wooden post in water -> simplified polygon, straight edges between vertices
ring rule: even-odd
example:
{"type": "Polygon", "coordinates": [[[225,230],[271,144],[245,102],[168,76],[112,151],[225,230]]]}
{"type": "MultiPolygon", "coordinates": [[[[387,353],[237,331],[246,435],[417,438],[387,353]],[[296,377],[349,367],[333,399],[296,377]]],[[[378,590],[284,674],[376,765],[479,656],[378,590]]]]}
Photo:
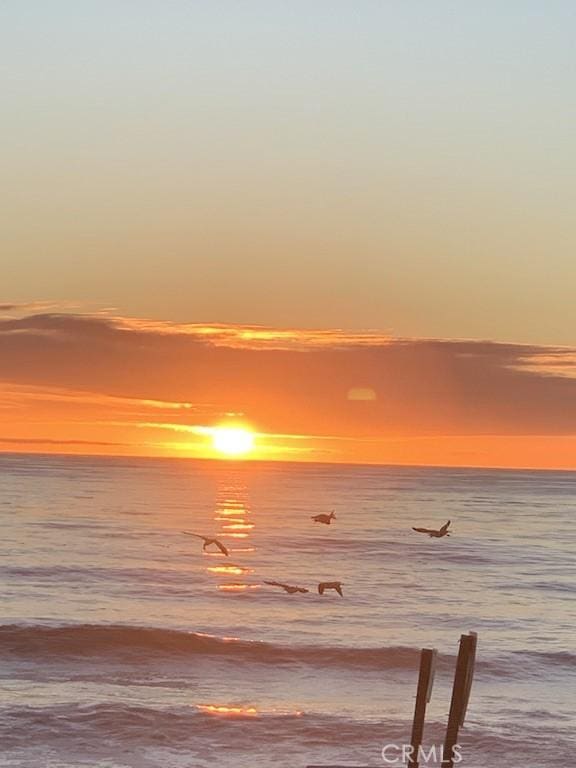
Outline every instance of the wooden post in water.
{"type": "Polygon", "coordinates": [[[419,749],[422,743],[427,705],[430,701],[434,679],[436,656],[438,652],[434,649],[422,649],[420,659],[420,664],[411,740],[412,751],[408,760],[408,765],[411,768],[419,768],[418,757],[419,749]]]}
{"type": "Polygon", "coordinates": [[[450,707],[449,716],[443,752],[442,768],[454,768],[454,748],[457,744],[459,731],[464,722],[473,678],[477,640],[477,634],[472,632],[461,636],[450,707]]]}

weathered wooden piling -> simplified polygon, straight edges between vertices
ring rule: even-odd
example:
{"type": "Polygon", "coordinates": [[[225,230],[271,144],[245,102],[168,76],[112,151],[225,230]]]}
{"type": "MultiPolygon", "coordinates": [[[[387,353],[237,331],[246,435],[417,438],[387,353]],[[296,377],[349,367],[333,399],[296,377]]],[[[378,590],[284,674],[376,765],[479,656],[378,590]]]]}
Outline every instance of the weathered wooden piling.
{"type": "MultiPolygon", "coordinates": [[[[452,692],[448,722],[442,754],[443,758],[441,768],[454,768],[457,755],[455,748],[458,743],[459,730],[464,725],[474,674],[477,643],[477,635],[474,631],[461,636],[452,692]]],[[[411,749],[407,764],[409,768],[419,768],[419,753],[423,738],[427,705],[431,697],[434,680],[437,653],[436,649],[421,649],[419,673],[411,739],[411,749]]],[[[348,768],[340,765],[311,765],[306,768],[348,768]]]]}
{"type": "Polygon", "coordinates": [[[458,743],[459,728],[464,724],[474,672],[477,638],[476,633],[472,632],[461,636],[453,687],[447,728],[443,750],[442,768],[453,768],[455,755],[454,749],[458,743]]]}
{"type": "Polygon", "coordinates": [[[430,702],[434,680],[435,666],[437,653],[436,649],[421,649],[420,666],[412,730],[411,739],[411,745],[412,749],[408,761],[409,768],[418,768],[419,763],[418,756],[423,737],[425,720],[427,705],[430,702]]]}

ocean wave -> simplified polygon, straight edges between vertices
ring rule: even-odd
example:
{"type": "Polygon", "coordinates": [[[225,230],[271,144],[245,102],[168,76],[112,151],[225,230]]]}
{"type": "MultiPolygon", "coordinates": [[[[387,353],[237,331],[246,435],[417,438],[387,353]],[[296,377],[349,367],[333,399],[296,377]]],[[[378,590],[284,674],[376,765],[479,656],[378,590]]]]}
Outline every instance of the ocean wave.
{"type": "Polygon", "coordinates": [[[300,715],[272,715],[264,717],[220,717],[207,714],[195,706],[164,709],[158,709],[121,703],[100,703],[89,705],[58,705],[46,707],[15,707],[1,709],[0,736],[4,748],[13,748],[22,745],[29,746],[32,739],[46,745],[57,741],[69,743],[76,741],[84,741],[98,735],[105,735],[107,741],[120,741],[125,745],[131,742],[146,744],[170,743],[175,746],[182,746],[203,736],[218,737],[218,732],[234,730],[236,740],[246,728],[246,722],[249,718],[253,723],[251,730],[252,736],[264,742],[273,738],[269,723],[273,720],[276,732],[287,722],[299,719],[300,715]]]}
{"type": "Polygon", "coordinates": [[[417,669],[420,651],[407,647],[356,648],[317,646],[286,646],[257,641],[249,641],[178,630],[126,625],[69,625],[61,626],[12,624],[0,626],[0,655],[41,658],[54,657],[86,657],[104,655],[128,656],[139,659],[144,655],[168,657],[219,657],[265,664],[304,664],[374,669],[417,669]]]}
{"type": "MultiPolygon", "coordinates": [[[[241,661],[264,665],[302,665],[348,669],[418,671],[420,651],[416,648],[403,646],[362,647],[334,646],[286,645],[224,637],[173,629],[125,625],[85,624],[58,626],[13,624],[0,626],[0,658],[33,659],[39,662],[60,658],[116,658],[126,663],[138,663],[144,658],[152,658],[159,662],[177,662],[182,659],[216,659],[233,662],[241,661]]],[[[569,651],[523,651],[517,650],[477,660],[476,673],[492,676],[506,675],[510,677],[542,674],[542,667],[564,671],[576,668],[576,654],[569,651]]],[[[454,655],[438,654],[438,667],[440,671],[452,670],[456,660],[454,655]]]]}
{"type": "Polygon", "coordinates": [[[151,583],[160,587],[168,585],[181,586],[185,580],[186,586],[200,581],[200,577],[192,573],[184,567],[180,570],[176,568],[164,569],[148,567],[136,568],[117,567],[73,566],[62,565],[36,566],[0,566],[0,580],[33,580],[60,584],[68,582],[75,584],[82,582],[89,584],[110,582],[116,584],[126,582],[136,587],[145,583],[151,583]]]}
{"type": "Polygon", "coordinates": [[[36,743],[43,746],[65,746],[69,749],[80,746],[84,754],[91,747],[100,749],[102,737],[108,745],[121,745],[122,749],[135,746],[169,745],[174,749],[204,749],[207,741],[212,749],[216,745],[237,751],[253,751],[269,750],[274,743],[292,741],[305,750],[329,744],[350,746],[357,745],[378,750],[385,733],[398,740],[408,732],[408,724],[398,720],[382,721],[365,721],[324,714],[262,712],[255,715],[213,715],[192,704],[186,707],[157,708],[116,702],[107,703],[68,705],[56,705],[44,707],[7,707],[0,709],[0,740],[4,750],[32,746],[36,743]]]}
{"type": "Polygon", "coordinates": [[[565,667],[576,669],[576,653],[568,651],[553,651],[547,652],[531,651],[525,652],[515,652],[515,656],[521,656],[541,664],[565,667]]]}
{"type": "MultiPolygon", "coordinates": [[[[76,705],[56,705],[44,707],[5,707],[0,710],[0,739],[4,754],[10,750],[30,749],[38,746],[73,753],[80,750],[83,756],[102,755],[103,744],[110,757],[110,750],[128,750],[166,746],[173,750],[184,750],[188,758],[210,752],[233,750],[238,766],[258,755],[271,756],[270,750],[276,745],[275,759],[297,747],[299,758],[296,764],[308,764],[313,755],[363,760],[379,758],[384,744],[404,744],[409,738],[411,723],[409,719],[387,718],[371,721],[319,713],[260,713],[254,716],[221,716],[208,714],[195,705],[166,708],[162,709],[117,702],[76,705]]],[[[511,766],[531,766],[548,764],[550,740],[544,739],[541,727],[515,724],[498,727],[473,722],[461,731],[459,740],[467,765],[504,764],[511,766]]],[[[567,763],[573,741],[570,727],[544,731],[554,744],[554,754],[562,764],[567,763]]],[[[438,721],[429,721],[426,730],[427,743],[441,746],[447,725],[438,721]]]]}

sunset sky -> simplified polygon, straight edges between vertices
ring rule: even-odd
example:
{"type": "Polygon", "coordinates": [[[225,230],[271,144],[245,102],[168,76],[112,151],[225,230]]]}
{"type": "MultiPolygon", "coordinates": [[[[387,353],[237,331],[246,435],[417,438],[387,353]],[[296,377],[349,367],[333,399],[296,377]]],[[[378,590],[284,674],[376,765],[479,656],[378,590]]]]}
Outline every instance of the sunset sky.
{"type": "Polygon", "coordinates": [[[576,468],[576,271],[574,98],[576,5],[568,1],[500,3],[264,0],[131,0],[9,2],[0,4],[2,119],[0,211],[0,449],[198,457],[215,455],[208,430],[219,424],[245,425],[256,433],[254,458],[576,468]]]}

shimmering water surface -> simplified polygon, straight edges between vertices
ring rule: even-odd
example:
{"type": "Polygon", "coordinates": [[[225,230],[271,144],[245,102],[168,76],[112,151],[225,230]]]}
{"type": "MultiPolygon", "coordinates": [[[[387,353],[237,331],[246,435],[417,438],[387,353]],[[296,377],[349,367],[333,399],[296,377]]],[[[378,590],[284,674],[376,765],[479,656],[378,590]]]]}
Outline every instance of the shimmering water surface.
{"type": "Polygon", "coordinates": [[[576,477],[575,473],[32,456],[0,455],[0,765],[28,768],[186,768],[190,766],[228,768],[302,767],[319,762],[382,766],[382,745],[409,740],[420,647],[438,647],[440,658],[426,733],[426,744],[442,744],[459,636],[470,629],[479,632],[478,664],[468,719],[460,739],[464,766],[522,768],[572,764],[576,751],[576,477]],[[230,557],[202,551],[201,541],[180,534],[183,529],[217,535],[230,550],[230,557]],[[454,536],[436,541],[410,531],[412,525],[439,525],[451,518],[454,536]],[[310,593],[291,596],[261,583],[268,578],[309,587],[310,593]],[[328,579],[344,582],[344,599],[333,592],[318,596],[315,585],[328,579]],[[334,509],[338,519],[330,526],[315,524],[309,516],[334,509]]]}

